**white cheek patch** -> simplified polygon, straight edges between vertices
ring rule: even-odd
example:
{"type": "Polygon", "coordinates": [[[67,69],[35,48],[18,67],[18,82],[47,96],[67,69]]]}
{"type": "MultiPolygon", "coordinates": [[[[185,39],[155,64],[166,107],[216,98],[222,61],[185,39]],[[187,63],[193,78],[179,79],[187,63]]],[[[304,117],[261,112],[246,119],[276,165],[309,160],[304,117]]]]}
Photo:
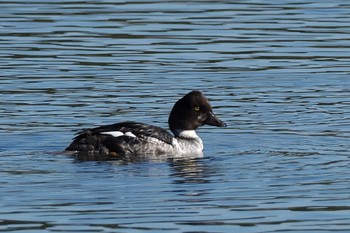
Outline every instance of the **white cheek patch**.
{"type": "Polygon", "coordinates": [[[101,134],[110,135],[114,137],[127,136],[132,137],[136,137],[132,132],[128,132],[124,133],[120,131],[112,131],[108,132],[101,132],[101,134]]]}

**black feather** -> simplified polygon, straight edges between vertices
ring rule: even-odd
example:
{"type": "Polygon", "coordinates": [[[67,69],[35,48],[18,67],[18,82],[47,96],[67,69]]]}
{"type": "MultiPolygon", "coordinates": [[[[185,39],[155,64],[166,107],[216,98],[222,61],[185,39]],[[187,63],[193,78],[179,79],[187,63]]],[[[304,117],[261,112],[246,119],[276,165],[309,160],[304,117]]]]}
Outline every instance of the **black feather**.
{"type": "Polygon", "coordinates": [[[142,139],[149,137],[155,138],[168,144],[172,144],[173,136],[169,132],[162,128],[155,126],[141,123],[133,122],[123,122],[114,124],[106,125],[90,129],[83,129],[82,131],[78,132],[72,143],[65,150],[72,151],[76,151],[87,152],[91,151],[103,154],[107,154],[113,152],[121,156],[128,155],[133,153],[132,149],[136,144],[141,143],[142,139]],[[137,137],[124,136],[116,137],[106,134],[102,134],[105,132],[112,132],[115,131],[119,131],[125,133],[130,132],[137,137]]]}

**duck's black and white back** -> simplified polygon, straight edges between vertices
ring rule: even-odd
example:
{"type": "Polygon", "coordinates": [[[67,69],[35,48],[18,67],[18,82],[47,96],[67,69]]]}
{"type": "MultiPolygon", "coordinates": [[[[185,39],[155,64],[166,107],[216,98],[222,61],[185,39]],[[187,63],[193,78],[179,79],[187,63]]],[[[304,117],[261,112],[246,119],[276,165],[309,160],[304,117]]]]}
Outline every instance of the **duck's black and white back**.
{"type": "Polygon", "coordinates": [[[131,122],[125,122],[97,127],[90,129],[85,129],[78,133],[66,150],[83,153],[97,153],[97,154],[121,157],[123,156],[152,155],[159,155],[163,154],[172,155],[201,154],[203,150],[203,145],[202,141],[195,131],[200,126],[205,124],[222,127],[226,125],[213,114],[212,109],[208,101],[200,91],[192,91],[176,102],[170,114],[168,122],[173,135],[166,130],[156,126],[141,123],[131,122]]]}

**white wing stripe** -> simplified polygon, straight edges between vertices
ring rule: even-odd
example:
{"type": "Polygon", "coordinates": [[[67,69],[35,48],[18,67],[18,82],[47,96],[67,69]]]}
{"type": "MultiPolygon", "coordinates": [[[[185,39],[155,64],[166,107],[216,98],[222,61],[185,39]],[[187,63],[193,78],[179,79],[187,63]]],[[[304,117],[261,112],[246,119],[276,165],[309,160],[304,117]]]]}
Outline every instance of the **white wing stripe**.
{"type": "Polygon", "coordinates": [[[111,131],[107,132],[101,132],[101,134],[110,135],[114,137],[127,136],[132,137],[136,137],[132,132],[128,132],[124,133],[120,131],[111,131]]]}

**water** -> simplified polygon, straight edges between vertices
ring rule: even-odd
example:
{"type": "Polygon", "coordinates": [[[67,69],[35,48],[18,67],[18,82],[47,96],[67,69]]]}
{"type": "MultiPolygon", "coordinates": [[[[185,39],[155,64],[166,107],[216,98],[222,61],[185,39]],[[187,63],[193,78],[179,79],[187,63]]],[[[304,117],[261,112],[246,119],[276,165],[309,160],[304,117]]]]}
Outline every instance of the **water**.
{"type": "Polygon", "coordinates": [[[350,49],[350,5],[346,0],[324,1],[188,1],[79,1],[9,0],[0,2],[0,139],[0,231],[7,232],[333,232],[350,232],[350,173],[349,169],[350,83],[349,75],[350,49]],[[84,161],[57,153],[67,146],[77,129],[127,120],[133,120],[167,127],[167,116],[174,102],[184,94],[193,89],[201,89],[211,101],[218,116],[228,124],[228,128],[203,127],[198,132],[205,144],[204,158],[156,159],[133,161],[84,161]]]}

